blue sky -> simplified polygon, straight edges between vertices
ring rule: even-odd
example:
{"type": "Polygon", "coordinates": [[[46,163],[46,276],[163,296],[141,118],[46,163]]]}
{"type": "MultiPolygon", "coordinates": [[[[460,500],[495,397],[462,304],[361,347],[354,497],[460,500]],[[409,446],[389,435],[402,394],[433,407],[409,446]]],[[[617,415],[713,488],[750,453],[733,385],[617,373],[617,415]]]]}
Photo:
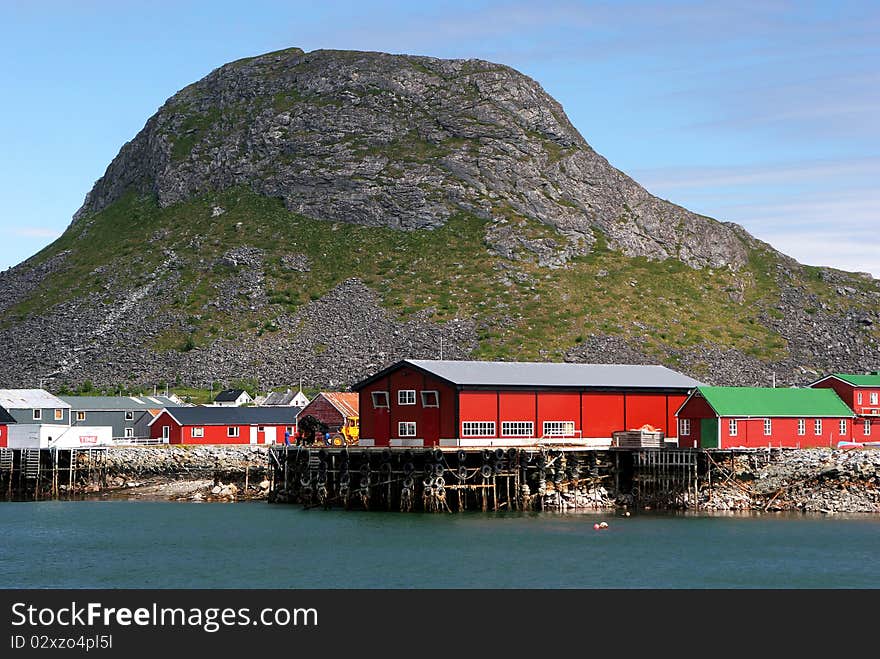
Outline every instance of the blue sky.
{"type": "Polygon", "coordinates": [[[382,2],[212,1],[0,0],[0,87],[3,91],[0,107],[0,271],[37,252],[63,231],[87,192],[119,150],[171,94],[227,61],[288,47],[376,50],[446,57],[474,57],[506,63],[534,78],[564,106],[571,121],[599,153],[659,196],[718,219],[738,222],[753,234],[803,262],[880,274],[880,5],[876,2],[539,2],[382,2]]]}

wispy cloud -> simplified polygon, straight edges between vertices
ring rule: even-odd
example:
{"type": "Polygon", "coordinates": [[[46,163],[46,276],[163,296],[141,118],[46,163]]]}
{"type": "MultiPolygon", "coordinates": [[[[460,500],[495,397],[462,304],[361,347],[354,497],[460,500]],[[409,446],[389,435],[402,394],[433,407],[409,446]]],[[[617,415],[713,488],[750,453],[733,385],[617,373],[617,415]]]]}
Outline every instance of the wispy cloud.
{"type": "Polygon", "coordinates": [[[822,265],[853,272],[867,272],[880,279],[880,256],[874,242],[864,240],[858,236],[849,236],[840,232],[814,231],[805,233],[768,233],[761,238],[801,262],[812,265],[822,265]]]}
{"type": "Polygon", "coordinates": [[[634,169],[631,174],[641,183],[649,188],[661,188],[665,190],[711,188],[746,185],[811,184],[831,178],[845,178],[852,182],[863,180],[873,185],[880,177],[880,158],[863,157],[858,158],[818,160],[810,161],[765,163],[739,166],[696,166],[634,169]]]}
{"type": "Polygon", "coordinates": [[[13,227],[8,230],[8,233],[16,237],[29,238],[38,238],[42,239],[49,238],[53,239],[59,237],[63,232],[57,229],[41,227],[13,227]]]}
{"type": "Polygon", "coordinates": [[[880,191],[876,184],[880,177],[880,157],[781,162],[733,167],[684,167],[635,170],[632,174],[653,193],[715,218],[738,223],[757,237],[804,263],[872,273],[876,277],[880,277],[880,254],[877,231],[880,226],[880,191]]]}

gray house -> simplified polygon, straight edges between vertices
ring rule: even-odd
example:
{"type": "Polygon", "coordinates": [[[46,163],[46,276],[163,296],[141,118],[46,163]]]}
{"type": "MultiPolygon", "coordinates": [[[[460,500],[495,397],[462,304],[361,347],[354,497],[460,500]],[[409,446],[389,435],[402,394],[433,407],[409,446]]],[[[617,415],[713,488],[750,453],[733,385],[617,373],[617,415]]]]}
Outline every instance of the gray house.
{"type": "Polygon", "coordinates": [[[62,399],[71,407],[71,425],[94,426],[112,426],[114,439],[148,439],[150,435],[149,423],[166,407],[180,405],[170,398],[163,396],[133,396],[129,397],[117,396],[66,396],[62,399]]]}
{"type": "Polygon", "coordinates": [[[0,389],[0,408],[2,408],[20,424],[47,424],[70,425],[70,404],[42,389],[0,389]]]}

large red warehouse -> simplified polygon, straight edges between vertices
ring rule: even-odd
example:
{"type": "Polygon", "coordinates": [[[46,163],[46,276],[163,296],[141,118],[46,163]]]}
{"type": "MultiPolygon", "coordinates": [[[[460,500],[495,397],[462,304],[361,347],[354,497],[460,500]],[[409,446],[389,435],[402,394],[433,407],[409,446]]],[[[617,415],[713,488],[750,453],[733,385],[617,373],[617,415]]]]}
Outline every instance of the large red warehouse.
{"type": "Polygon", "coordinates": [[[672,439],[676,433],[675,412],[698,382],[691,378],[661,366],[461,361],[403,360],[353,386],[358,393],[361,417],[360,444],[370,446],[507,446],[530,445],[540,441],[608,445],[614,431],[638,428],[647,424],[663,430],[672,439]]]}
{"type": "Polygon", "coordinates": [[[283,444],[286,434],[291,438],[295,435],[297,416],[301,409],[297,407],[200,407],[167,407],[150,422],[150,438],[174,444],[283,444]]]}
{"type": "Polygon", "coordinates": [[[841,399],[853,412],[856,416],[852,436],[852,441],[859,442],[873,442],[880,441],[880,373],[875,372],[867,375],[838,373],[827,376],[810,385],[814,388],[826,388],[833,389],[841,399]]]}
{"type": "Polygon", "coordinates": [[[728,387],[701,387],[692,393],[678,411],[680,446],[711,448],[756,447],[790,447],[799,448],[835,446],[839,441],[850,441],[854,415],[833,391],[818,389],[728,387]]]}

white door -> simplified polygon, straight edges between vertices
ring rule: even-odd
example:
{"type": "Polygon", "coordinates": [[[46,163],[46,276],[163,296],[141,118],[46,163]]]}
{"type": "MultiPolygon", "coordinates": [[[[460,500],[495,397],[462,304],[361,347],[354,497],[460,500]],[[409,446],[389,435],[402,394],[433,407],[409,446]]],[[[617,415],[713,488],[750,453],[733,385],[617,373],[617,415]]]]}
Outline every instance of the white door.
{"type": "Polygon", "coordinates": [[[169,443],[170,433],[170,426],[163,426],[162,431],[162,438],[164,443],[169,443]]]}
{"type": "Polygon", "coordinates": [[[250,429],[250,444],[257,444],[258,439],[257,438],[258,428],[255,426],[251,426],[250,429]]]}
{"type": "Polygon", "coordinates": [[[273,426],[266,426],[264,435],[266,436],[264,440],[265,444],[276,444],[276,428],[273,426]]]}

